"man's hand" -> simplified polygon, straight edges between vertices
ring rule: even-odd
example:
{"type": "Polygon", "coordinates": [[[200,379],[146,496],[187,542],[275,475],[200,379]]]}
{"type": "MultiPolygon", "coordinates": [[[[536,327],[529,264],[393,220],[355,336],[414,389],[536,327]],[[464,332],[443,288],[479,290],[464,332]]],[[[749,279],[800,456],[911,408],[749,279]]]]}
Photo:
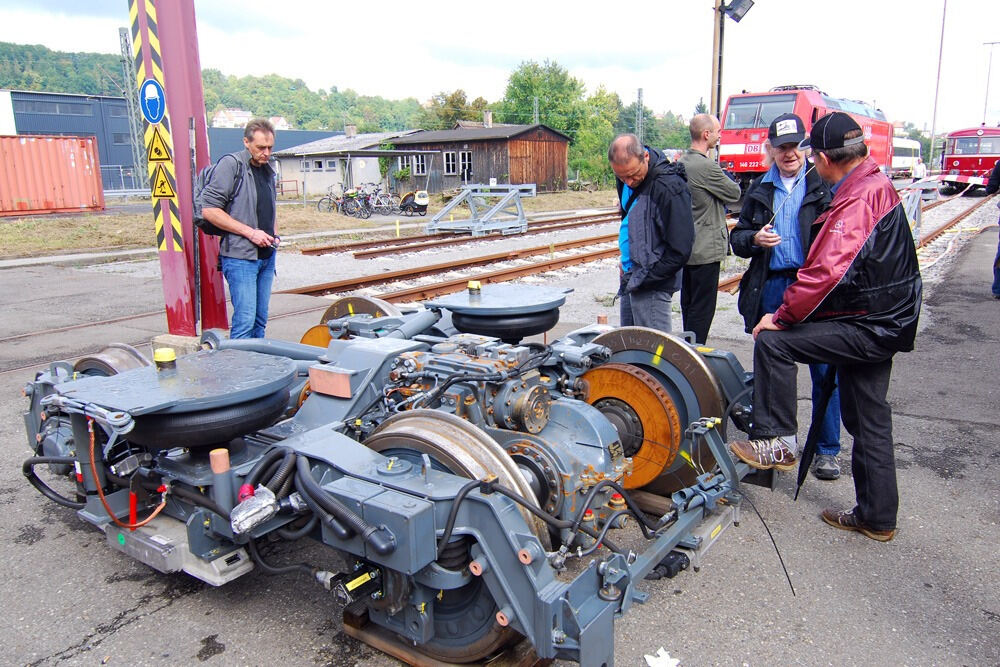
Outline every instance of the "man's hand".
{"type": "Polygon", "coordinates": [[[769,248],[779,245],[782,239],[780,235],[772,231],[773,225],[767,224],[753,236],[753,243],[760,247],[769,248]]]}
{"type": "Polygon", "coordinates": [[[782,328],[773,321],[773,313],[766,313],[754,328],[752,332],[753,337],[755,340],[760,332],[766,330],[781,330],[782,328]]]}
{"type": "Polygon", "coordinates": [[[274,241],[274,237],[259,229],[255,229],[251,228],[250,233],[247,237],[251,242],[259,247],[269,247],[273,245],[274,241]]]}

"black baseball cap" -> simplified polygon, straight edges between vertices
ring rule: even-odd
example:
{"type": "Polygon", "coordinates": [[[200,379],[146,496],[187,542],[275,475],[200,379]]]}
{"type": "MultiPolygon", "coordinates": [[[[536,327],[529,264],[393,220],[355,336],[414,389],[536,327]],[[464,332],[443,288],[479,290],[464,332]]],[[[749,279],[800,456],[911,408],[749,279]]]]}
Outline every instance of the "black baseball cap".
{"type": "Polygon", "coordinates": [[[798,116],[792,113],[788,113],[777,116],[771,123],[768,132],[768,139],[771,146],[776,147],[786,144],[793,143],[798,144],[804,140],[806,136],[804,124],[798,116]]]}
{"type": "Polygon", "coordinates": [[[845,135],[852,131],[858,131],[862,129],[853,118],[844,112],[833,112],[821,118],[814,124],[809,136],[802,140],[799,145],[800,148],[812,148],[816,150],[830,150],[863,143],[864,139],[863,133],[855,138],[845,139],[845,135]]]}

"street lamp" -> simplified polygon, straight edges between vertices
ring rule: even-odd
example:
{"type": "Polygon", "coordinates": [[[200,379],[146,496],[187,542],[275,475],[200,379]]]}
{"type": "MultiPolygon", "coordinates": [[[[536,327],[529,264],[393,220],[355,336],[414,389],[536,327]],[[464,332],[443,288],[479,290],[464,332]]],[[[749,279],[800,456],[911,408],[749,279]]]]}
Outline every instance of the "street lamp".
{"type": "Polygon", "coordinates": [[[984,105],[983,121],[982,122],[985,126],[987,113],[991,72],[992,58],[993,46],[1000,43],[1000,41],[994,41],[992,42],[985,42],[984,45],[990,46],[990,54],[988,62],[988,67],[984,105]]]}
{"type": "Polygon", "coordinates": [[[717,118],[721,116],[721,91],[724,25],[724,20],[727,15],[737,23],[741,20],[754,4],[754,0],[731,0],[728,5],[724,4],[724,0],[715,0],[713,19],[714,27],[713,42],[711,110],[717,118]]]}
{"type": "Polygon", "coordinates": [[[945,24],[947,4],[947,0],[943,0],[942,21],[941,35],[939,47],[939,55],[932,117],[930,153],[928,163],[929,167],[933,170],[936,135],[936,116],[937,110],[941,68],[943,52],[943,45],[945,30],[945,24]]]}

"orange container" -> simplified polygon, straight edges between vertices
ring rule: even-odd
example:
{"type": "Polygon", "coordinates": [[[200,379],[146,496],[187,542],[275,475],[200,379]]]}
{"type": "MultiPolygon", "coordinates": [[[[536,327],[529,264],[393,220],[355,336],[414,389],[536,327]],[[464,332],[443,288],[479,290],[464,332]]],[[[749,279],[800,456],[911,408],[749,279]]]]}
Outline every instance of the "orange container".
{"type": "Polygon", "coordinates": [[[64,136],[26,135],[22,136],[0,136],[0,216],[103,210],[105,206],[96,139],[64,136]]]}

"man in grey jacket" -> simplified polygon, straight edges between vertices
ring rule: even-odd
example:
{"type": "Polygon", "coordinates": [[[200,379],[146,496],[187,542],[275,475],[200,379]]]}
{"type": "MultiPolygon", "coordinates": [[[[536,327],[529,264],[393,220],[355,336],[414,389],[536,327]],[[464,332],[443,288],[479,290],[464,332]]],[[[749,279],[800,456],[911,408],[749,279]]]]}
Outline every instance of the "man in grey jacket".
{"type": "Polygon", "coordinates": [[[721,262],[726,256],[729,243],[724,204],[737,202],[740,197],[740,186],[727,177],[715,160],[709,157],[709,151],[717,146],[720,136],[720,122],[709,114],[697,114],[690,121],[691,146],[679,160],[684,165],[692,200],[695,234],[693,249],[682,274],[680,301],[684,331],[694,331],[697,343],[705,344],[715,314],[721,262]]]}
{"type": "Polygon", "coordinates": [[[221,238],[220,251],[222,272],[229,286],[233,309],[229,338],[264,338],[271,287],[275,273],[275,251],[279,240],[275,233],[276,192],[275,173],[269,163],[274,144],[274,127],[265,119],[258,118],[250,120],[244,131],[245,150],[223,156],[216,165],[202,193],[204,219],[227,233],[221,238]]]}

